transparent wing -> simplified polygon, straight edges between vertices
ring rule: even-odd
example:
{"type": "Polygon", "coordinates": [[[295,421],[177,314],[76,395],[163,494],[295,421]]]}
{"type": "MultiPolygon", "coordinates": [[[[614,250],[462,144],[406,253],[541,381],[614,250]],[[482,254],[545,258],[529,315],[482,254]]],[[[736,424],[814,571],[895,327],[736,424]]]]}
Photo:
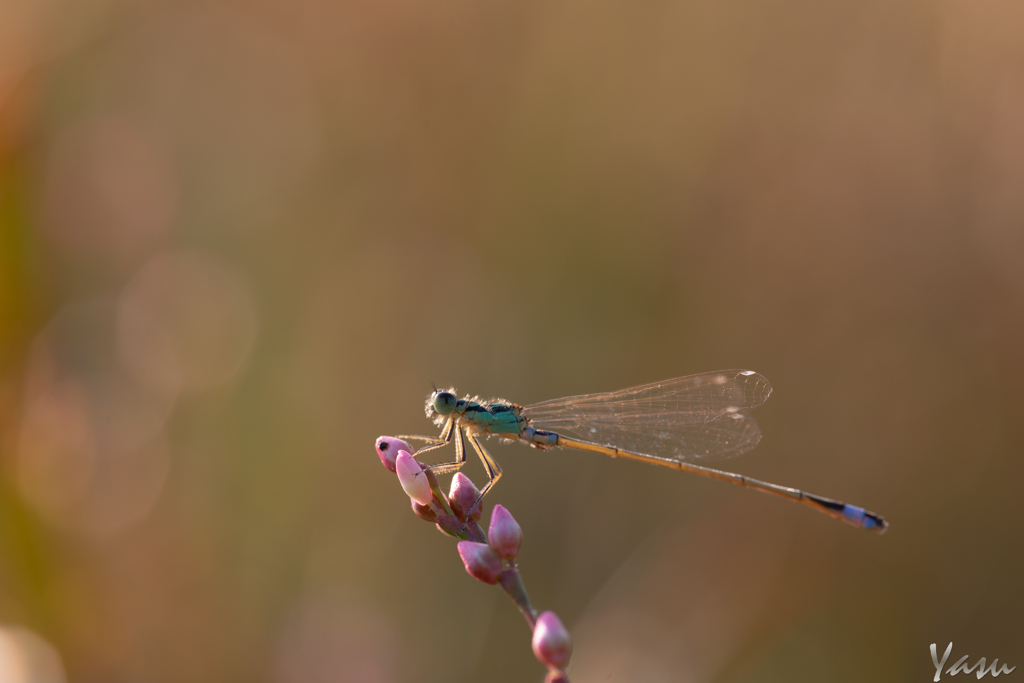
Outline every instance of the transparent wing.
{"type": "Polygon", "coordinates": [[[724,370],[662,381],[613,392],[583,395],[551,400],[526,406],[522,413],[535,428],[561,432],[589,441],[616,446],[628,450],[681,460],[708,460],[738,455],[752,449],[760,440],[760,430],[755,420],[747,411],[762,404],[770,395],[771,387],[767,379],[755,372],[744,370],[724,370]]]}

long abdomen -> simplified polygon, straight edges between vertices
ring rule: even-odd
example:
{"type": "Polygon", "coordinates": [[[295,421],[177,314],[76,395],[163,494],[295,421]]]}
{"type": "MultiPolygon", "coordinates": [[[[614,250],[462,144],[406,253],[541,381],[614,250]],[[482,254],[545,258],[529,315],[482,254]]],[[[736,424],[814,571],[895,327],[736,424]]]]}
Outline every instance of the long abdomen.
{"type": "Polygon", "coordinates": [[[603,445],[566,437],[553,432],[545,432],[528,427],[524,429],[521,438],[540,448],[556,446],[592,451],[615,457],[621,457],[689,472],[731,483],[785,498],[803,504],[856,527],[884,534],[888,525],[884,518],[862,508],[795,489],[765,482],[734,473],[718,470],[673,459],[632,452],[609,445],[603,445]]]}

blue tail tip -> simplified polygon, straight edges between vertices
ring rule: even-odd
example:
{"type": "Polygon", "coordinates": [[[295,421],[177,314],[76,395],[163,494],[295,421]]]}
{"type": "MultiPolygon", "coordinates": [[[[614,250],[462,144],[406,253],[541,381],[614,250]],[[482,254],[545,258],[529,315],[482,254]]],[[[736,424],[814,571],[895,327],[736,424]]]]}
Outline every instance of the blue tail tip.
{"type": "Polygon", "coordinates": [[[846,504],[842,513],[844,518],[854,524],[868,530],[876,530],[880,533],[884,533],[888,525],[884,519],[872,513],[867,511],[863,508],[846,504]]]}

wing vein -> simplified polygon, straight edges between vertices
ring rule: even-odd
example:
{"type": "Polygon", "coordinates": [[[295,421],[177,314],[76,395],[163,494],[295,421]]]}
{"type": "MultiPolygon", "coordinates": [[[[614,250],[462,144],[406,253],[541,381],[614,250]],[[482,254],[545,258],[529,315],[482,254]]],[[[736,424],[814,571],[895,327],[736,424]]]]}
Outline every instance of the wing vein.
{"type": "Polygon", "coordinates": [[[751,450],[760,441],[760,429],[748,411],[762,404],[771,393],[771,386],[763,376],[748,370],[723,370],[661,381],[612,392],[580,395],[546,401],[526,406],[522,414],[537,428],[564,432],[582,439],[679,460],[708,460],[734,456],[751,450]]]}

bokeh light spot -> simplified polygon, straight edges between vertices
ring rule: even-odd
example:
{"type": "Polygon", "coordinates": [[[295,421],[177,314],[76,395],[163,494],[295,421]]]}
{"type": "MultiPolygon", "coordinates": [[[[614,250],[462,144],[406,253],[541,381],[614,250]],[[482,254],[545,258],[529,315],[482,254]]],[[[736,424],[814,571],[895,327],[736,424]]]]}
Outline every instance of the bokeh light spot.
{"type": "Polygon", "coordinates": [[[61,659],[56,649],[44,639],[25,628],[13,626],[0,626],[0,680],[4,683],[64,683],[66,679],[61,659]]]}
{"type": "Polygon", "coordinates": [[[246,365],[257,331],[256,311],[249,290],[240,276],[229,266],[210,256],[198,253],[168,253],[159,255],[146,264],[122,293],[118,304],[117,349],[124,365],[140,381],[155,390],[172,394],[180,391],[195,392],[213,388],[236,376],[246,365]]]}
{"type": "Polygon", "coordinates": [[[25,404],[18,441],[17,477],[22,496],[48,520],[60,527],[101,537],[129,528],[146,517],[156,503],[170,467],[170,451],[161,434],[173,403],[173,397],[151,394],[124,376],[117,364],[114,348],[114,304],[108,300],[75,301],[57,313],[35,341],[26,373],[25,404]]]}
{"type": "Polygon", "coordinates": [[[177,198],[176,181],[168,159],[155,134],[140,123],[127,117],[111,114],[86,120],[70,127],[57,141],[49,159],[45,185],[43,211],[46,234],[58,245],[78,257],[108,256],[120,260],[134,256],[169,231],[177,198]]]}

